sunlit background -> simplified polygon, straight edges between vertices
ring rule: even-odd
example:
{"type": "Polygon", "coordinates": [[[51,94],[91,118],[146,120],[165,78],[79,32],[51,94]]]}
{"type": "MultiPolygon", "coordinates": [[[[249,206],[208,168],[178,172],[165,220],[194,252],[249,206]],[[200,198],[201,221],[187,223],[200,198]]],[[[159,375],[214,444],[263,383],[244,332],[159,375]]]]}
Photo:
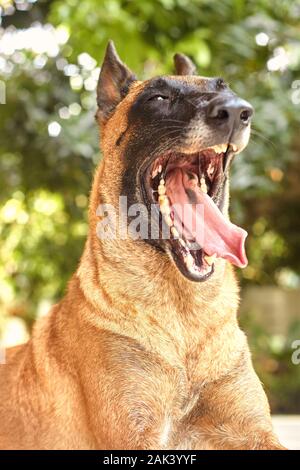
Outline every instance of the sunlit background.
{"type": "Polygon", "coordinates": [[[0,307],[1,345],[14,345],[27,339],[34,320],[46,314],[52,304],[62,296],[68,279],[78,263],[87,231],[87,210],[89,189],[95,164],[99,161],[97,128],[94,122],[95,104],[95,90],[101,61],[108,38],[114,39],[121,57],[143,78],[172,71],[172,54],[178,50],[193,57],[201,74],[211,76],[223,76],[234,90],[254,105],[255,113],[252,137],[247,150],[235,160],[232,182],[231,215],[233,220],[247,229],[249,233],[247,244],[249,266],[238,273],[243,287],[240,320],[249,337],[256,368],[269,396],[273,413],[300,413],[300,364],[292,363],[293,342],[300,338],[300,22],[300,1],[192,0],[53,0],[0,0],[0,307]]]}

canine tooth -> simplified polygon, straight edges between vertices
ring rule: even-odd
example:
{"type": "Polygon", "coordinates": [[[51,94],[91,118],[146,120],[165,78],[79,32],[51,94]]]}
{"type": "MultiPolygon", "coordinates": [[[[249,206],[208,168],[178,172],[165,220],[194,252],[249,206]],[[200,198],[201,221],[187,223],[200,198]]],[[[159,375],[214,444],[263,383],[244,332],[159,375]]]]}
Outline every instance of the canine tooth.
{"type": "Polygon", "coordinates": [[[174,237],[179,238],[179,234],[175,226],[172,226],[171,228],[171,232],[174,237]]]}
{"type": "Polygon", "coordinates": [[[204,258],[207,264],[210,266],[212,265],[217,257],[217,254],[216,253],[210,256],[206,255],[205,254],[204,258]]]}
{"type": "Polygon", "coordinates": [[[161,163],[158,167],[158,173],[161,173],[162,171],[162,167],[161,163]]]}
{"type": "Polygon", "coordinates": [[[202,176],[200,180],[200,188],[203,192],[207,193],[207,186],[205,180],[206,179],[202,176]]]}
{"type": "Polygon", "coordinates": [[[238,149],[236,145],[234,144],[232,144],[232,148],[235,153],[238,149]]]}

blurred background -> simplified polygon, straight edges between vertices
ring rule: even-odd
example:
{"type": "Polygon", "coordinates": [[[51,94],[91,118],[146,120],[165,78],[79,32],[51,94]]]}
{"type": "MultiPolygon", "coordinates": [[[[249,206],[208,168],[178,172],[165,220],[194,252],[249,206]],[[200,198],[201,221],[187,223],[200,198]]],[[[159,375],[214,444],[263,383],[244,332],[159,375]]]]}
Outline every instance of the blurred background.
{"type": "Polygon", "coordinates": [[[93,171],[99,159],[97,129],[94,121],[96,84],[105,47],[109,37],[114,40],[121,57],[142,78],[172,72],[172,55],[178,51],[190,55],[196,63],[200,74],[210,76],[223,76],[236,92],[253,104],[256,110],[250,145],[234,162],[232,182],[231,218],[249,231],[247,246],[249,266],[238,272],[242,287],[240,321],[248,336],[256,369],[265,386],[274,413],[300,414],[300,355],[295,352],[295,341],[300,339],[300,17],[300,0],[224,0],[220,1],[202,0],[0,0],[0,303],[0,328],[2,345],[12,345],[26,340],[36,318],[45,315],[52,304],[63,295],[67,281],[77,265],[87,232],[87,204],[93,171]]]}

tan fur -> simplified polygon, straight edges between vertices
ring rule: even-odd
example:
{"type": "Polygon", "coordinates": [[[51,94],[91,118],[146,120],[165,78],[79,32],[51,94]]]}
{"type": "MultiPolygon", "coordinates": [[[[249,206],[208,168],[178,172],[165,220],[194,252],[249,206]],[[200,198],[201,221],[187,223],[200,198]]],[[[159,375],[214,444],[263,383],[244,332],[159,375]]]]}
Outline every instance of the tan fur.
{"type": "Polygon", "coordinates": [[[104,201],[117,207],[124,167],[123,152],[127,137],[118,148],[115,143],[118,134],[126,129],[128,112],[145,83],[135,82],[126,98],[119,104],[112,118],[102,125],[101,145],[104,157],[96,172],[91,194],[89,216],[89,234],[79,267],[69,284],[66,296],[47,316],[36,323],[31,340],[25,345],[8,351],[8,364],[0,366],[0,448],[5,449],[220,449],[282,449],[273,433],[267,400],[261,385],[253,370],[245,336],[238,326],[236,315],[240,295],[231,265],[220,259],[216,264],[215,274],[205,283],[193,283],[184,278],[166,254],[160,253],[143,241],[123,240],[99,240],[96,234],[98,204],[104,201]]]}

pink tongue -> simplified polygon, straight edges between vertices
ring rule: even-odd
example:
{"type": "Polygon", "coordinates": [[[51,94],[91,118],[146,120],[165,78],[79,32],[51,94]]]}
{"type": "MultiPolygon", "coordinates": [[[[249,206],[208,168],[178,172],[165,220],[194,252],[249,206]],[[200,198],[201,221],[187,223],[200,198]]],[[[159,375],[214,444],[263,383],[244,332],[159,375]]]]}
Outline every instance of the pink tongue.
{"type": "Polygon", "coordinates": [[[190,180],[187,174],[181,168],[176,168],[167,176],[167,193],[174,208],[175,216],[175,222],[178,229],[182,230],[178,223],[184,226],[183,233],[190,238],[194,238],[203,249],[206,254],[210,256],[214,254],[241,268],[247,266],[248,262],[245,252],[245,240],[247,236],[247,232],[241,228],[233,224],[227,219],[224,216],[213,201],[208,195],[201,191],[194,180],[190,180]],[[194,199],[192,205],[187,195],[186,190],[192,190],[191,194],[194,199]]]}

